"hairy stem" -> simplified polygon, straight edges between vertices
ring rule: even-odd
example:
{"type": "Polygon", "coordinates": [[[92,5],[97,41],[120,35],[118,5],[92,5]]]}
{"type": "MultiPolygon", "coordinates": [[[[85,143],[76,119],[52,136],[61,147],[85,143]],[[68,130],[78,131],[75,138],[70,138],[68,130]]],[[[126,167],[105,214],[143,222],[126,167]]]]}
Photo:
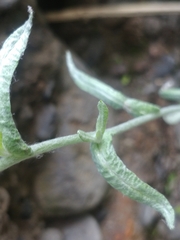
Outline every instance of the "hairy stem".
{"type": "MultiPolygon", "coordinates": [[[[166,114],[174,113],[175,112],[180,111],[180,105],[175,105],[177,106],[166,107],[162,108],[160,112],[160,113],[149,114],[144,116],[142,116],[129,120],[128,122],[122,123],[116,126],[106,129],[107,132],[113,135],[114,135],[125,132],[133,128],[141,125],[161,117],[166,114]]],[[[78,133],[73,135],[65,136],[64,137],[60,137],[31,145],[32,153],[33,151],[33,156],[37,156],[46,152],[52,151],[58,148],[82,142],[84,141],[79,137],[78,133]]],[[[94,137],[95,133],[96,132],[88,132],[94,137]]]]}

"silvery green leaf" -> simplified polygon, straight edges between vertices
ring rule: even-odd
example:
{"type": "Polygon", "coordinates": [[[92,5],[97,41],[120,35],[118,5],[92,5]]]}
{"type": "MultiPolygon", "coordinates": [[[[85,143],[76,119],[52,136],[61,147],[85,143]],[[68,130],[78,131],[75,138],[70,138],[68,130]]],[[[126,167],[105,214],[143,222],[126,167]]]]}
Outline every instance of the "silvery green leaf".
{"type": "Polygon", "coordinates": [[[14,158],[25,155],[29,156],[31,153],[31,148],[22,140],[20,135],[16,127],[11,113],[10,94],[10,86],[13,74],[17,66],[19,60],[23,54],[25,50],[32,25],[33,12],[31,8],[28,8],[29,14],[29,19],[19,28],[12,33],[4,43],[0,52],[0,97],[1,101],[0,108],[0,124],[1,144],[0,142],[1,148],[0,152],[4,156],[8,156],[12,155],[14,158]]]}
{"type": "Polygon", "coordinates": [[[123,107],[125,110],[135,116],[140,116],[152,113],[159,113],[160,109],[159,106],[153,104],[138,100],[131,98],[127,98],[124,102],[123,107]]]}
{"type": "Polygon", "coordinates": [[[164,108],[161,109],[162,117],[165,122],[170,125],[174,125],[180,122],[180,105],[176,105],[178,106],[171,106],[164,108]]]}
{"type": "Polygon", "coordinates": [[[174,228],[174,224],[175,218],[174,211],[172,207],[169,203],[167,199],[160,193],[141,180],[132,172],[128,169],[126,167],[119,157],[117,156],[112,144],[112,138],[110,134],[105,133],[102,142],[99,144],[95,143],[91,143],[91,151],[92,157],[96,165],[98,170],[110,185],[132,199],[142,203],[147,204],[154,208],[161,213],[164,217],[169,228],[172,229],[174,228]]]}
{"type": "Polygon", "coordinates": [[[159,95],[165,99],[169,100],[180,101],[180,89],[176,88],[170,88],[168,89],[162,89],[159,91],[159,95]]]}
{"type": "Polygon", "coordinates": [[[2,156],[4,152],[4,150],[2,140],[2,133],[0,131],[0,156],[2,156]]]}
{"type": "Polygon", "coordinates": [[[126,98],[123,94],[118,91],[115,90],[106,84],[95,78],[88,75],[76,68],[76,67],[73,61],[72,56],[70,52],[66,52],[66,60],[68,68],[72,78],[78,87],[84,91],[102,100],[106,103],[113,107],[113,108],[118,109],[122,108],[123,103],[126,98]]]}
{"type": "Polygon", "coordinates": [[[144,114],[154,113],[158,113],[160,109],[157,105],[152,104],[141,101],[135,99],[129,98],[121,93],[120,91],[117,91],[109,86],[103,83],[99,80],[92,77],[84,73],[75,67],[71,54],[69,53],[71,52],[67,52],[66,57],[67,65],[72,78],[79,88],[89,93],[98,98],[103,100],[103,101],[111,106],[116,109],[124,108],[127,111],[135,116],[146,115],[144,114]]]}

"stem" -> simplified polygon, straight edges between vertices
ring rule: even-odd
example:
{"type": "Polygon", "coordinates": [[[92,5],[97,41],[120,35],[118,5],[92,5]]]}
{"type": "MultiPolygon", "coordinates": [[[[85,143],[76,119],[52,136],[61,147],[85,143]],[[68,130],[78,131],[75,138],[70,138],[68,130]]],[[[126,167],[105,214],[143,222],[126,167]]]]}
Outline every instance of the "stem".
{"type": "Polygon", "coordinates": [[[42,154],[46,152],[49,152],[61,147],[70,145],[78,143],[83,142],[83,140],[81,140],[78,134],[74,134],[74,135],[65,136],[63,137],[59,137],[54,139],[43,141],[45,142],[38,143],[31,145],[31,148],[35,156],[42,154]]]}
{"type": "MultiPolygon", "coordinates": [[[[83,142],[83,140],[79,137],[78,133],[73,135],[65,136],[64,137],[60,137],[31,145],[32,154],[26,157],[24,156],[16,158],[12,157],[14,156],[9,156],[0,158],[0,172],[16,164],[29,158],[36,157],[47,152],[48,152],[52,151],[61,147],[70,145],[83,142]]],[[[140,125],[144,124],[152,120],[165,116],[166,114],[170,114],[175,112],[180,111],[180,105],[173,105],[175,106],[170,106],[162,108],[159,113],[150,114],[132,119],[127,122],[119,124],[119,125],[106,129],[109,133],[113,135],[117,134],[122,133],[140,125]]],[[[90,136],[94,137],[96,133],[94,132],[88,132],[87,134],[92,135],[90,136]]]]}
{"type": "MultiPolygon", "coordinates": [[[[159,113],[150,114],[132,119],[127,122],[119,124],[119,125],[106,129],[106,131],[107,131],[113,135],[128,131],[129,130],[133,128],[151,121],[161,117],[164,115],[175,112],[180,111],[180,105],[175,105],[173,106],[163,107],[159,113]]],[[[83,142],[82,138],[81,140],[78,134],[73,134],[75,135],[63,136],[65,137],[60,137],[31,145],[31,148],[33,152],[33,156],[37,156],[44,153],[55,150],[56,149],[61,147],[70,145],[83,142]]],[[[93,135],[96,133],[94,132],[89,132],[87,133],[93,135]]]]}
{"type": "Polygon", "coordinates": [[[134,119],[128,121],[124,123],[122,123],[116,126],[110,128],[105,131],[107,131],[113,135],[119,134],[127,131],[133,128],[146,123],[152,120],[154,120],[161,117],[163,115],[160,113],[156,113],[154,114],[150,114],[143,116],[138,117],[134,119]]]}

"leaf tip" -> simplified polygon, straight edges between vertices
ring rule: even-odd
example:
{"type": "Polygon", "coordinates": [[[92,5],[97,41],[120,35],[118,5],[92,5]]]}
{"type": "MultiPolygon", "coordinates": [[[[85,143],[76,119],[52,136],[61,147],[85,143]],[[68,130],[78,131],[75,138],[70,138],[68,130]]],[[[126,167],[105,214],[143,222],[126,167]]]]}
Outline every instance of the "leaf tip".
{"type": "Polygon", "coordinates": [[[30,17],[33,17],[33,10],[31,6],[26,7],[28,8],[28,12],[30,15],[30,17]]]}

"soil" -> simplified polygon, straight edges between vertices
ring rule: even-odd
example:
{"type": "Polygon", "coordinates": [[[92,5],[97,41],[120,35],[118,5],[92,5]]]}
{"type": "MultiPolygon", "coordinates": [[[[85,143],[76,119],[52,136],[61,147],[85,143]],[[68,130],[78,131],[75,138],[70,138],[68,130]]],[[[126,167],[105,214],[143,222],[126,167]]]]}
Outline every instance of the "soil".
{"type": "MultiPolygon", "coordinates": [[[[58,23],[49,25],[54,35],[62,41],[79,56],[83,59],[87,66],[103,80],[112,82],[112,86],[131,97],[154,103],[163,106],[171,104],[158,96],[158,91],[166,82],[176,86],[180,85],[179,78],[180,74],[179,70],[180,60],[179,27],[180,17],[173,16],[117,19],[107,19],[58,23]]],[[[169,126],[160,119],[132,130],[120,136],[116,140],[117,151],[127,166],[146,182],[164,194],[170,201],[175,208],[179,210],[180,193],[178,183],[180,174],[179,159],[180,152],[179,131],[179,126],[169,126]]],[[[55,219],[51,221],[44,217],[34,198],[32,177],[37,169],[37,163],[31,160],[9,169],[0,174],[0,233],[1,239],[30,240],[40,239],[41,232],[47,227],[63,220],[55,219]]],[[[162,227],[162,218],[158,215],[151,217],[148,222],[147,217],[141,215],[141,206],[111,189],[109,195],[103,203],[91,212],[98,221],[101,228],[104,240],[146,240],[150,239],[157,240],[163,239],[171,240],[180,238],[180,231],[170,233],[167,229],[162,227]]],[[[39,0],[40,9],[44,10],[81,5],[83,1],[68,1],[58,5],[56,1],[52,1],[51,8],[39,0]]],[[[33,95],[23,94],[23,101],[35,103],[40,107],[42,99],[37,101],[39,93],[37,89],[33,95]]],[[[116,123],[124,122],[132,117],[122,111],[116,111],[116,123]]],[[[18,125],[26,138],[25,126],[21,126],[20,120],[16,119],[18,125]]],[[[44,90],[40,81],[31,86],[39,86],[39,91],[44,90]]],[[[177,223],[179,220],[179,214],[177,210],[177,223]]],[[[98,3],[105,3],[109,1],[99,1],[98,3]]],[[[88,7],[90,1],[86,1],[88,7]]],[[[52,101],[56,102],[55,96],[52,101]]],[[[93,1],[94,6],[97,1],[93,1]]]]}

